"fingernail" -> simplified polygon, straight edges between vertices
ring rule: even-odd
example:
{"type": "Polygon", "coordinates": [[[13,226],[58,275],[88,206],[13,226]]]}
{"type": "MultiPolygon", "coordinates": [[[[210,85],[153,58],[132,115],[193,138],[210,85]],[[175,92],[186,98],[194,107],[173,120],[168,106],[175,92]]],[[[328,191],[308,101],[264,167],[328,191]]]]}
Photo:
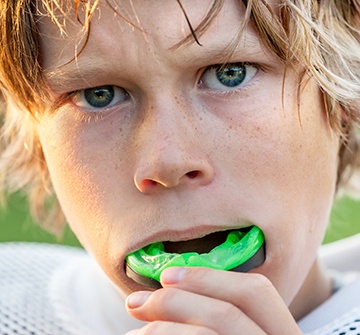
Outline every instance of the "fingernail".
{"type": "Polygon", "coordinates": [[[175,284],[182,280],[185,275],[186,271],[187,273],[187,268],[181,267],[170,267],[162,272],[161,277],[161,283],[164,284],[175,284]]]}
{"type": "Polygon", "coordinates": [[[143,291],[144,292],[136,292],[129,295],[126,300],[126,304],[128,308],[133,309],[138,308],[144,304],[151,294],[151,292],[147,292],[143,291]]]}

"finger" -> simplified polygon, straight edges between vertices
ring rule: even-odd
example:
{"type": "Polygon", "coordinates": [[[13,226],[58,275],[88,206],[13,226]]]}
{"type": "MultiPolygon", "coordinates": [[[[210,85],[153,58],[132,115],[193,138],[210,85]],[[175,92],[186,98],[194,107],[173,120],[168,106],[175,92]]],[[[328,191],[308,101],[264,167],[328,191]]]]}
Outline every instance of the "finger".
{"type": "Polygon", "coordinates": [[[158,290],[154,292],[136,292],[130,295],[126,302],[128,311],[133,317],[150,322],[156,320],[168,321],[208,328],[219,334],[225,335],[233,335],[245,334],[250,335],[254,334],[258,335],[265,334],[253,321],[232,304],[228,302],[186,291],[172,288],[158,290]]]}
{"type": "Polygon", "coordinates": [[[175,335],[182,335],[186,334],[197,335],[220,335],[210,329],[203,327],[184,324],[171,322],[161,321],[155,321],[148,324],[140,329],[132,330],[124,335],[170,335],[168,334],[175,335]]]}
{"type": "Polygon", "coordinates": [[[204,268],[178,268],[174,267],[164,271],[161,278],[163,287],[174,287],[218,300],[223,300],[237,307],[264,330],[268,334],[302,334],[283,300],[269,280],[263,275],[252,273],[239,273],[228,271],[221,271],[204,268]]]}

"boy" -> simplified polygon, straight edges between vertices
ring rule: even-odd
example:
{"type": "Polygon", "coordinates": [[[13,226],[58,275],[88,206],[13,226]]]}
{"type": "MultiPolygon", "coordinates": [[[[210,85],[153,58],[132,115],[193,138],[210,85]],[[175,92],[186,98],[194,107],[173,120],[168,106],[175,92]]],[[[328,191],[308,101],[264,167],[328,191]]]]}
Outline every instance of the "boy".
{"type": "MultiPolygon", "coordinates": [[[[359,1],[277,1],[85,1],[6,1],[1,2],[1,82],[7,105],[3,129],[4,147],[1,163],[4,188],[13,189],[26,187],[33,206],[39,215],[56,193],[51,221],[58,224],[62,213],[87,252],[93,257],[126,301],[127,314],[120,314],[109,334],[130,330],[131,334],[300,334],[311,326],[295,322],[330,301],[336,289],[335,282],[319,263],[316,254],[323,237],[336,189],[357,160],[358,148],[354,131],[360,107],[359,24],[359,1]],[[246,274],[203,267],[172,267],[162,272],[160,281],[163,289],[154,291],[126,275],[127,255],[160,241],[170,253],[203,252],[221,243],[224,234],[254,226],[259,227],[265,238],[265,259],[246,274]],[[148,322],[133,329],[130,316],[148,322]]],[[[355,323],[360,314],[350,303],[333,329],[318,327],[318,333],[327,334],[345,325],[343,315],[355,323]]],[[[78,298],[78,310],[89,308],[84,299],[78,298]]],[[[79,329],[94,319],[85,317],[77,325],[79,329]]],[[[359,279],[350,293],[358,298],[359,279]]],[[[96,327],[101,327],[100,315],[93,313],[96,327]]]]}

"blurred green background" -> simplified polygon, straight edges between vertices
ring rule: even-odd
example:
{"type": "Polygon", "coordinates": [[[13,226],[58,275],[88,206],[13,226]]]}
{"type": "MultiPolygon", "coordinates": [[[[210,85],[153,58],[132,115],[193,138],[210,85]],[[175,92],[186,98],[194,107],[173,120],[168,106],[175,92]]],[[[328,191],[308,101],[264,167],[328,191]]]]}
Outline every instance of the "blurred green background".
{"type": "MultiPolygon", "coordinates": [[[[25,199],[19,194],[9,197],[6,209],[0,209],[0,242],[9,241],[33,241],[80,246],[76,238],[68,228],[65,231],[63,238],[59,239],[48,233],[35,224],[32,220],[28,212],[25,199]]],[[[324,242],[326,243],[340,239],[351,235],[360,232],[360,199],[354,200],[348,196],[344,196],[336,200],[331,216],[330,224],[324,242]]]]}
{"type": "Polygon", "coordinates": [[[80,246],[79,242],[67,226],[62,237],[60,238],[50,234],[34,223],[29,213],[26,200],[21,194],[16,194],[8,197],[5,208],[0,208],[0,242],[11,241],[31,241],[52,243],[59,244],[64,244],[74,246],[80,246]]]}

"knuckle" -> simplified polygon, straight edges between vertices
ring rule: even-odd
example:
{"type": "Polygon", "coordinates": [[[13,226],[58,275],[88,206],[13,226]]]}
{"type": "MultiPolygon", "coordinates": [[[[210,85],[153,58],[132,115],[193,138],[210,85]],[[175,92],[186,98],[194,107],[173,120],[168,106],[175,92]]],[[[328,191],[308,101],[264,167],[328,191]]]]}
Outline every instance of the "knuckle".
{"type": "Polygon", "coordinates": [[[223,312],[223,316],[222,320],[228,323],[237,323],[244,316],[236,306],[230,303],[227,303],[225,307],[223,312]]]}
{"type": "Polygon", "coordinates": [[[222,309],[222,313],[221,311],[222,316],[220,317],[225,317],[230,315],[234,315],[237,314],[238,310],[238,308],[234,305],[233,304],[228,302],[224,302],[222,309]]]}
{"type": "Polygon", "coordinates": [[[253,273],[251,279],[253,288],[258,291],[263,292],[265,292],[273,289],[273,286],[270,280],[265,276],[261,274],[253,273]]]}
{"type": "Polygon", "coordinates": [[[218,335],[218,333],[217,333],[211,329],[203,327],[196,327],[192,333],[194,335],[218,335]]]}
{"type": "Polygon", "coordinates": [[[222,323],[227,324],[225,323],[232,324],[237,324],[244,316],[244,314],[240,312],[239,308],[234,305],[230,303],[225,302],[223,307],[221,311],[221,313],[216,313],[218,314],[217,318],[219,318],[222,323]]]}
{"type": "Polygon", "coordinates": [[[148,334],[152,335],[160,332],[164,327],[163,322],[159,321],[153,321],[144,326],[141,330],[141,334],[145,334],[144,335],[148,334]]]}
{"type": "Polygon", "coordinates": [[[168,288],[164,289],[160,289],[152,293],[154,299],[156,299],[156,305],[160,308],[167,310],[166,309],[173,304],[173,302],[176,298],[178,290],[174,288],[168,288]]]}
{"type": "Polygon", "coordinates": [[[189,333],[191,327],[191,335],[219,335],[213,330],[205,327],[186,325],[174,322],[162,321],[154,321],[149,323],[140,330],[140,334],[143,335],[166,334],[180,334],[189,333]]]}

